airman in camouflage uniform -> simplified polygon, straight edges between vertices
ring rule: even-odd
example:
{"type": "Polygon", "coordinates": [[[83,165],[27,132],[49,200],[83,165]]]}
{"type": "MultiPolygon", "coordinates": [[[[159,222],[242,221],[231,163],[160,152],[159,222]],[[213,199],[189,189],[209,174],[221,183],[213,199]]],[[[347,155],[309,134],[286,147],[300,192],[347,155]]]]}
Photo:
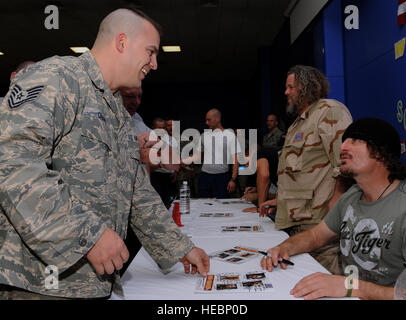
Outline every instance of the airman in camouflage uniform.
{"type": "MultiPolygon", "coordinates": [[[[289,104],[297,107],[298,116],[287,132],[284,145],[279,155],[278,168],[277,212],[275,220],[275,227],[286,231],[291,235],[312,227],[320,222],[343,191],[341,178],[339,176],[341,136],[352,121],[352,117],[346,106],[336,100],[323,98],[327,96],[329,86],[326,78],[315,68],[304,66],[295,66],[289,71],[286,86],[286,93],[289,104]]],[[[339,253],[338,242],[333,244],[322,248],[317,252],[311,253],[318,261],[333,273],[341,273],[337,254],[339,253]]],[[[267,205],[271,201],[267,201],[261,205],[267,205]]]]}
{"type": "Polygon", "coordinates": [[[279,129],[278,124],[278,119],[276,115],[274,114],[269,114],[266,119],[267,129],[268,127],[268,132],[263,136],[262,143],[262,147],[266,148],[273,147],[277,147],[282,145],[283,143],[283,132],[279,129]]]}
{"type": "MultiPolygon", "coordinates": [[[[139,86],[150,69],[157,69],[156,56],[159,45],[159,35],[155,26],[139,13],[120,9],[113,12],[112,19],[136,21],[140,32],[133,42],[128,31],[122,45],[123,50],[135,50],[140,56],[148,57],[145,63],[138,61],[136,77],[133,68],[127,68],[132,77],[123,76],[119,81],[110,72],[123,67],[124,57],[119,53],[109,61],[102,45],[95,45],[92,50],[78,57],[52,57],[29,67],[15,77],[0,109],[0,300],[5,286],[43,295],[70,298],[96,298],[109,296],[113,287],[117,293],[121,292],[119,269],[129,256],[122,239],[126,236],[128,221],[143,245],[162,270],[166,272],[180,260],[184,263],[186,273],[192,264],[192,272],[196,272],[195,264],[203,276],[208,270],[209,260],[204,251],[196,247],[177,227],[150,183],[144,167],[139,165],[138,143],[130,115],[124,107],[117,86],[139,86]],[[46,266],[55,266],[57,270],[57,289],[47,285],[46,266]],[[106,236],[113,240],[105,244],[106,236]],[[112,63],[113,68],[108,69],[108,63],[112,63]]],[[[126,52],[127,56],[134,58],[134,54],[126,52]]]]}
{"type": "Polygon", "coordinates": [[[280,129],[276,127],[273,131],[264,135],[262,143],[263,147],[267,147],[280,146],[282,143],[279,142],[282,140],[283,133],[280,129]]]}

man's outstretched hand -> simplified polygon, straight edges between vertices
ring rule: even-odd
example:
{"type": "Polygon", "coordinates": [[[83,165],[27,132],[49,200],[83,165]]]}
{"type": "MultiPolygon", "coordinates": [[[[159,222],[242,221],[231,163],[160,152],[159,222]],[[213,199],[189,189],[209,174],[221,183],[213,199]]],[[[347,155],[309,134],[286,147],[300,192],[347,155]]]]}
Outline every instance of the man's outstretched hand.
{"type": "Polygon", "coordinates": [[[194,247],[191,251],[182,258],[180,259],[181,263],[183,263],[185,271],[186,274],[190,273],[195,274],[197,270],[203,277],[206,277],[208,272],[209,272],[210,266],[210,259],[204,250],[201,249],[197,247],[194,247]]]}

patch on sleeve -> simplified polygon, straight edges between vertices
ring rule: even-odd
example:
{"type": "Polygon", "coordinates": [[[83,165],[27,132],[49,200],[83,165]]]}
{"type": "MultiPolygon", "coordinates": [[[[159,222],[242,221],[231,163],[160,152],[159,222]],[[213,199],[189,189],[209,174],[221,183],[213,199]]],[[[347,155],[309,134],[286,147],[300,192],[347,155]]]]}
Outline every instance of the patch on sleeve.
{"type": "Polygon", "coordinates": [[[304,137],[304,133],[302,132],[298,133],[297,133],[293,139],[292,143],[293,141],[293,143],[296,142],[302,141],[304,137]]]}
{"type": "Polygon", "coordinates": [[[16,85],[13,88],[11,93],[8,99],[8,104],[11,109],[14,109],[27,102],[31,102],[37,99],[38,97],[41,93],[44,87],[45,86],[38,86],[31,88],[27,90],[22,89],[20,86],[16,85]]]}

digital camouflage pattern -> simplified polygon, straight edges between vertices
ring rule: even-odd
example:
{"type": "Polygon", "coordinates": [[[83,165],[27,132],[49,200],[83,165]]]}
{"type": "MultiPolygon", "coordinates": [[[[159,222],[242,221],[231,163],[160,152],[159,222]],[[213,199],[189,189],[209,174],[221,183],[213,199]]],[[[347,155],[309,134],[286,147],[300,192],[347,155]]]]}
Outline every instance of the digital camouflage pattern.
{"type": "Polygon", "coordinates": [[[276,127],[271,131],[273,132],[268,133],[263,136],[262,145],[262,146],[266,148],[269,147],[274,147],[279,146],[282,144],[281,141],[283,134],[283,132],[277,127],[276,127]]]}
{"type": "Polygon", "coordinates": [[[284,145],[279,155],[278,172],[277,211],[275,222],[276,229],[282,229],[297,225],[319,223],[328,212],[328,204],[334,192],[336,182],[336,178],[339,174],[341,137],[345,130],[352,121],[352,117],[346,106],[338,101],[331,99],[321,99],[314,103],[304,112],[300,115],[288,129],[284,145]]]}
{"type": "Polygon", "coordinates": [[[139,165],[138,144],[131,118],[123,105],[119,92],[113,95],[102,77],[101,71],[91,53],[87,52],[79,57],[51,57],[27,68],[14,78],[0,108],[0,284],[10,285],[41,294],[64,297],[91,298],[108,296],[111,292],[113,283],[119,294],[121,288],[118,273],[98,277],[85,255],[100,237],[108,226],[125,239],[129,220],[144,247],[165,273],[193,248],[193,244],[176,226],[147,178],[145,168],[139,165]],[[46,265],[55,265],[59,272],[59,289],[45,289],[46,265]],[[40,86],[45,86],[37,97],[19,98],[10,99],[10,95],[16,84],[24,91],[40,86]]]}

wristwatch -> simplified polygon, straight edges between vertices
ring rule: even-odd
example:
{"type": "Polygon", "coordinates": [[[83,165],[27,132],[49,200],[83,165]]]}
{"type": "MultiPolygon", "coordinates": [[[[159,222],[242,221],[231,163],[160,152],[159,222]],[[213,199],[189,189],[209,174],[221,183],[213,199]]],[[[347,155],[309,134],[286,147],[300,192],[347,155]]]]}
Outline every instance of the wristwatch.
{"type": "Polygon", "coordinates": [[[236,178],[231,178],[231,181],[236,182],[236,178]]]}

